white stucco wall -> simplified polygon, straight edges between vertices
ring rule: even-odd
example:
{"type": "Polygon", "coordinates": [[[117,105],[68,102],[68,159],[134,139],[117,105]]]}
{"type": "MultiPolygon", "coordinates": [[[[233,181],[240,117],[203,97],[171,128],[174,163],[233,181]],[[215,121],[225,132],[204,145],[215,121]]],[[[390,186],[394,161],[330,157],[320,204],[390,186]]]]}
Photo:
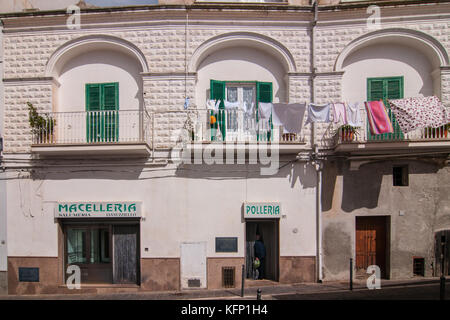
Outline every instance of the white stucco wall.
{"type": "Polygon", "coordinates": [[[404,76],[404,97],[412,97],[421,95],[426,96],[433,95],[433,83],[431,73],[433,70],[429,61],[422,53],[411,47],[390,43],[385,44],[370,46],[361,49],[348,56],[344,62],[343,67],[345,71],[342,82],[342,92],[344,100],[364,102],[367,98],[367,78],[379,77],[404,76]]]}
{"type": "Polygon", "coordinates": [[[196,97],[197,105],[204,106],[205,102],[209,97],[207,94],[210,84],[210,79],[226,81],[253,81],[272,82],[273,86],[273,102],[286,102],[285,72],[280,62],[274,57],[262,51],[255,48],[236,46],[218,50],[207,57],[199,64],[198,71],[198,81],[196,87],[196,97]]]}
{"type": "Polygon", "coordinates": [[[281,202],[284,217],[280,219],[280,256],[315,256],[315,175],[313,169],[297,163],[294,171],[288,166],[282,169],[277,176],[259,177],[259,168],[248,168],[250,177],[246,178],[245,166],[222,167],[206,166],[193,166],[188,170],[175,171],[175,167],[141,173],[134,167],[127,167],[112,173],[107,168],[102,172],[87,171],[83,173],[69,173],[80,168],[69,169],[67,173],[46,173],[45,180],[15,179],[8,184],[8,225],[9,256],[57,256],[57,226],[54,219],[54,207],[57,201],[73,202],[96,201],[142,201],[145,220],[141,222],[141,257],[180,257],[180,242],[190,242],[207,241],[207,257],[243,257],[245,253],[245,224],[242,218],[242,206],[244,202],[281,202]],[[215,253],[215,237],[238,237],[238,253],[215,253]]]}
{"type": "Polygon", "coordinates": [[[78,111],[85,111],[85,83],[96,83],[119,82],[119,110],[138,110],[142,100],[142,80],[139,73],[141,72],[139,64],[137,61],[126,55],[119,52],[109,51],[90,51],[70,59],[61,69],[60,75],[57,79],[61,86],[57,89],[58,101],[58,105],[55,111],[61,112],[78,111]]]}

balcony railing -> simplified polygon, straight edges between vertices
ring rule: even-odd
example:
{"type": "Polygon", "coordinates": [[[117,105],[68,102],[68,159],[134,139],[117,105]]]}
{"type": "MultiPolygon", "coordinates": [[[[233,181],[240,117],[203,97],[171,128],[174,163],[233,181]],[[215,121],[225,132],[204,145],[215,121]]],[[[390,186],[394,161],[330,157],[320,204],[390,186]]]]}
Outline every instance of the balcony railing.
{"type": "Polygon", "coordinates": [[[38,145],[75,144],[127,143],[150,143],[150,116],[146,111],[138,110],[130,110],[108,111],[104,111],[68,112],[58,112],[48,113],[44,115],[45,122],[42,126],[32,129],[33,138],[32,140],[33,144],[38,145]]]}
{"type": "Polygon", "coordinates": [[[240,109],[219,110],[193,109],[191,110],[152,112],[136,110],[69,112],[56,112],[44,114],[45,122],[41,127],[32,129],[33,136],[32,141],[34,145],[44,146],[61,145],[87,145],[133,143],[145,143],[153,149],[173,147],[180,140],[195,142],[265,142],[295,144],[303,143],[304,139],[301,133],[284,133],[282,127],[274,125],[270,119],[260,119],[255,112],[249,114],[240,109]]]}
{"type": "Polygon", "coordinates": [[[196,143],[199,142],[261,142],[284,143],[303,143],[304,139],[301,133],[284,133],[282,127],[274,125],[271,119],[262,119],[254,112],[249,114],[239,109],[220,109],[216,111],[203,109],[195,109],[186,111],[170,111],[153,113],[154,119],[154,127],[156,131],[154,137],[156,145],[162,146],[166,146],[177,141],[182,140],[196,143]]]}
{"type": "Polygon", "coordinates": [[[361,108],[362,123],[361,127],[354,129],[347,126],[341,127],[336,130],[335,141],[337,144],[348,143],[387,142],[414,141],[429,141],[450,140],[450,135],[448,126],[444,125],[437,128],[428,128],[420,129],[407,133],[403,133],[394,118],[390,110],[389,111],[389,116],[394,128],[394,133],[376,135],[372,135],[369,129],[367,116],[365,110],[361,108]]]}

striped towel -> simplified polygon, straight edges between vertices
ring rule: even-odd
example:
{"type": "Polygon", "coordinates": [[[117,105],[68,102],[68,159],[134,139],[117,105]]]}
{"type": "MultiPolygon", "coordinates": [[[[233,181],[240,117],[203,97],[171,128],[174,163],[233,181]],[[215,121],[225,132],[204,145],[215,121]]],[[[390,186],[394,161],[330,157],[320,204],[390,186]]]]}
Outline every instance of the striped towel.
{"type": "Polygon", "coordinates": [[[370,130],[372,134],[377,134],[392,133],[394,132],[392,124],[390,120],[383,101],[375,101],[365,102],[365,106],[367,111],[368,120],[370,125],[370,130]]]}

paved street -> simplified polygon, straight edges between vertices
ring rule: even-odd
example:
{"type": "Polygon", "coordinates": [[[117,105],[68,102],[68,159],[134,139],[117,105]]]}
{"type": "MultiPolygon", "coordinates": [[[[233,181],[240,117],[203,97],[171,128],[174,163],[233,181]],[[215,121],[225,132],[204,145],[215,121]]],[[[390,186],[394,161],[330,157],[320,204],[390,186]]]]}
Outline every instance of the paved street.
{"type": "MultiPolygon", "coordinates": [[[[23,295],[19,296],[7,295],[0,296],[0,300],[124,300],[238,300],[256,300],[257,290],[261,288],[262,300],[406,300],[439,300],[439,278],[418,278],[407,280],[382,280],[380,290],[368,290],[364,281],[355,281],[353,291],[349,291],[349,284],[345,282],[305,283],[289,285],[264,283],[264,282],[254,284],[244,289],[244,297],[241,297],[241,288],[221,290],[194,290],[163,292],[129,292],[109,294],[77,294],[76,290],[73,294],[55,295],[23,295]]],[[[450,279],[446,281],[446,300],[450,300],[450,279]]]]}
{"type": "MultiPolygon", "coordinates": [[[[342,291],[327,292],[307,293],[302,293],[273,295],[272,298],[278,300],[440,300],[440,287],[439,283],[434,283],[432,284],[416,284],[391,287],[384,287],[375,290],[361,289],[342,291]]],[[[447,281],[446,288],[446,300],[450,300],[450,283],[447,281]]]]}

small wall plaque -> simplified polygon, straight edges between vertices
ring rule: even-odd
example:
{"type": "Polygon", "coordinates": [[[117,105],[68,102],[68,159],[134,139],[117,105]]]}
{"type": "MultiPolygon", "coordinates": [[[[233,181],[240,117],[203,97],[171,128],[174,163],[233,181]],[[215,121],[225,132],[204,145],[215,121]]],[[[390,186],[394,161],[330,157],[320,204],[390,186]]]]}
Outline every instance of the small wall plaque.
{"type": "Polygon", "coordinates": [[[216,252],[238,252],[238,247],[237,249],[238,243],[238,238],[236,237],[216,237],[216,252]]]}
{"type": "Polygon", "coordinates": [[[21,267],[19,267],[19,281],[22,282],[39,282],[39,268],[21,267]]]}

